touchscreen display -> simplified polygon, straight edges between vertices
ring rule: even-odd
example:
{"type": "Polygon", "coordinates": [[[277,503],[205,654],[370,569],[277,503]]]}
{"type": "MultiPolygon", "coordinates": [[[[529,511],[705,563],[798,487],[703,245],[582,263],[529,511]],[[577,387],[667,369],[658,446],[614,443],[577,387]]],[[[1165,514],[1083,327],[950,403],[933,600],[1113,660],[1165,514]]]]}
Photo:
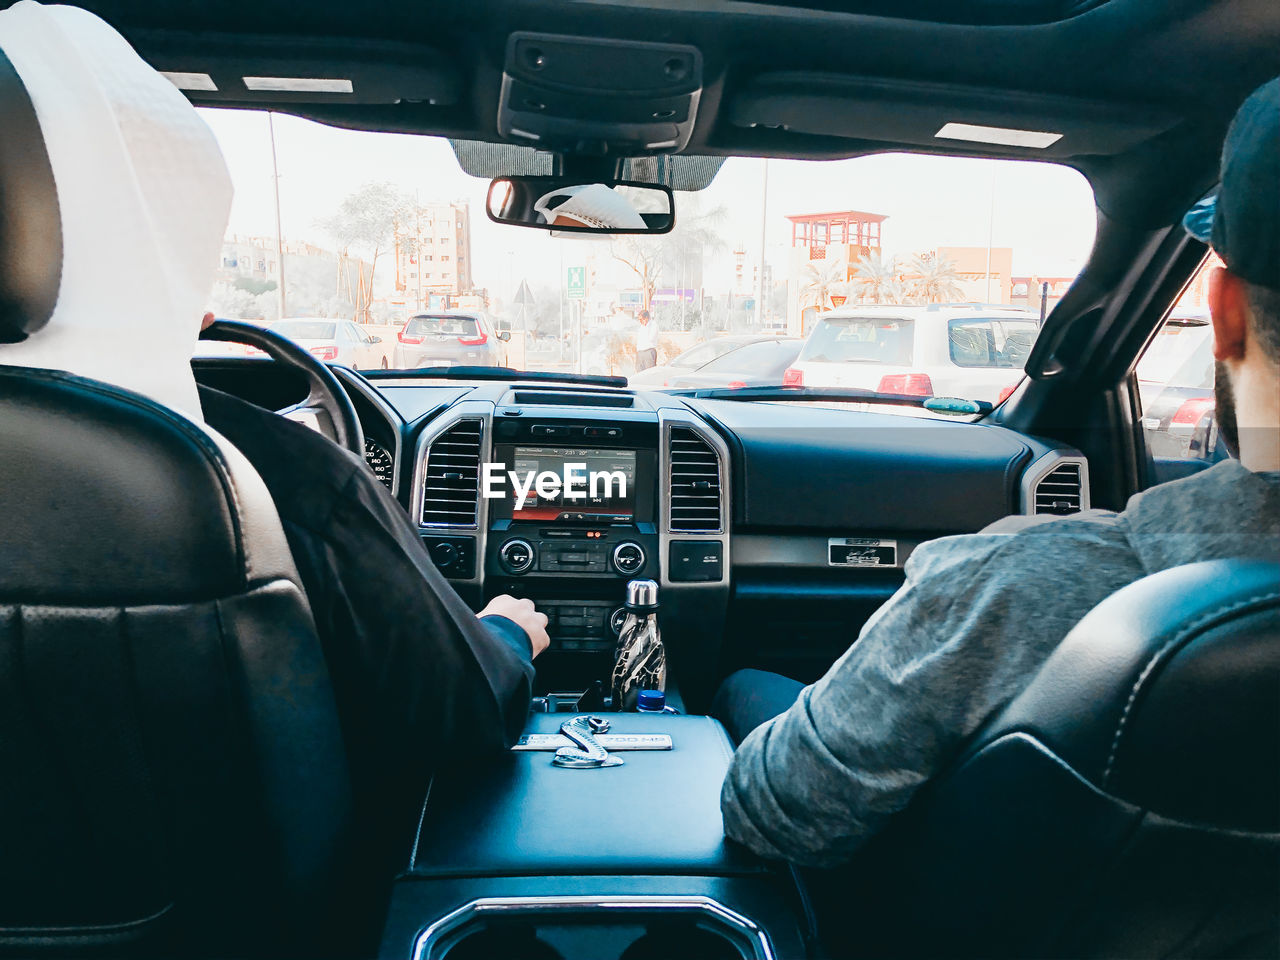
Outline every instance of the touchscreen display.
{"type": "Polygon", "coordinates": [[[636,452],[632,450],[605,450],[589,448],[543,447],[520,447],[514,448],[512,470],[519,488],[512,491],[513,519],[542,521],[587,519],[594,520],[631,521],[635,513],[636,452]]]}

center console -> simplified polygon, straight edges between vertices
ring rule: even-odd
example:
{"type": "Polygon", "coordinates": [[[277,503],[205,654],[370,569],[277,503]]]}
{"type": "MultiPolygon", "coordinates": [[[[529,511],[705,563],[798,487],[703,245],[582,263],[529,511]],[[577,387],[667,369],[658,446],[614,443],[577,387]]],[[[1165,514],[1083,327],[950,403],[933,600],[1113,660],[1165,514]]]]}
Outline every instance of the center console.
{"type": "MultiPolygon", "coordinates": [[[[719,805],[719,790],[733,752],[722,727],[708,716],[609,714],[614,734],[667,734],[671,749],[618,752],[622,765],[592,769],[567,769],[554,765],[550,751],[513,751],[482,769],[463,774],[438,774],[424,807],[409,869],[395,884],[381,952],[383,957],[461,960],[474,957],[536,957],[551,960],[638,960],[650,957],[697,957],[751,960],[803,956],[806,936],[800,895],[789,871],[776,869],[725,839],[719,805]]],[[[534,713],[527,734],[555,734],[564,717],[534,713]]]]}
{"type": "Polygon", "coordinates": [[[418,439],[411,504],[423,539],[437,566],[475,610],[498,593],[530,598],[547,617],[551,648],[537,661],[539,692],[585,690],[608,674],[622,620],[626,583],[637,578],[658,581],[661,628],[684,694],[698,707],[710,697],[698,684],[713,676],[729,598],[729,450],[717,433],[676,399],[576,388],[516,387],[488,399],[459,400],[424,428],[418,439]],[[539,485],[546,476],[560,477],[565,483],[539,485]]]}
{"type": "Polygon", "coordinates": [[[547,616],[552,651],[560,653],[606,653],[612,651],[622,616],[623,586],[628,579],[657,577],[660,567],[657,516],[658,427],[656,421],[630,420],[603,425],[598,421],[539,412],[535,418],[500,416],[494,424],[493,464],[505,479],[506,496],[490,501],[485,573],[493,592],[532,597],[547,616]],[[546,476],[568,478],[568,486],[535,488],[531,481],[546,476]]]}

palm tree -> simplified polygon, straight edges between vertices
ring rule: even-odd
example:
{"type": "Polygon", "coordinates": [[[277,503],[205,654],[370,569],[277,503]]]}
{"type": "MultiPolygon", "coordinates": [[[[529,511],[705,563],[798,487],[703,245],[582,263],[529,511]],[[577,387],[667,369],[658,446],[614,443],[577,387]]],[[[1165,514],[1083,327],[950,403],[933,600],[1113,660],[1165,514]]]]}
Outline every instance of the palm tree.
{"type": "Polygon", "coordinates": [[[887,261],[879,251],[872,251],[858,262],[853,282],[859,286],[861,299],[869,299],[874,303],[900,303],[905,299],[903,287],[898,277],[896,259],[890,257],[887,261]]]}
{"type": "Polygon", "coordinates": [[[846,267],[843,261],[836,260],[806,262],[803,278],[805,282],[800,291],[800,307],[815,306],[819,313],[833,309],[832,294],[840,295],[846,285],[846,267]]]}
{"type": "Polygon", "coordinates": [[[963,291],[958,282],[959,278],[955,261],[944,259],[933,253],[912,256],[907,274],[907,286],[910,298],[921,303],[946,303],[960,300],[963,296],[963,291]]]}

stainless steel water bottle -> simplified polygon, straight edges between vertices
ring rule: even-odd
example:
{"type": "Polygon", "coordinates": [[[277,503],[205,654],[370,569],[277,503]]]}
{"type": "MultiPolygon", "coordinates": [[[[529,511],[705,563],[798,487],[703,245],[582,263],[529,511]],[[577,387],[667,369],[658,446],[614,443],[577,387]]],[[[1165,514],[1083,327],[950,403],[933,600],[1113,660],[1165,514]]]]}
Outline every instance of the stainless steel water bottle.
{"type": "Polygon", "coordinates": [[[634,580],[627,583],[625,608],[627,613],[619,636],[611,682],[612,703],[615,710],[635,710],[640,689],[664,691],[666,687],[666,658],[657,620],[658,600],[658,584],[652,580],[634,580]]]}

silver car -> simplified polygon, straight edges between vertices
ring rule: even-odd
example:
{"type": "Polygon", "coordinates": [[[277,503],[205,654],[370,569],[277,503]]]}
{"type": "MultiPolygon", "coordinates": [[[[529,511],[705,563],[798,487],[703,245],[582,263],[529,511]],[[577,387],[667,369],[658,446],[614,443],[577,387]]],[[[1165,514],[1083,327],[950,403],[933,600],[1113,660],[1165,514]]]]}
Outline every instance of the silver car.
{"type": "Polygon", "coordinates": [[[382,339],[367,332],[353,321],[322,318],[287,318],[267,325],[267,329],[280,334],[297,343],[323,361],[347,366],[353,369],[387,368],[386,354],[381,345],[382,339]]]}
{"type": "Polygon", "coordinates": [[[410,369],[427,367],[478,366],[498,367],[505,365],[506,351],[503,345],[510,337],[510,333],[496,331],[490,319],[481,312],[449,312],[415,315],[409,319],[397,335],[393,366],[399,369],[410,369]]]}

